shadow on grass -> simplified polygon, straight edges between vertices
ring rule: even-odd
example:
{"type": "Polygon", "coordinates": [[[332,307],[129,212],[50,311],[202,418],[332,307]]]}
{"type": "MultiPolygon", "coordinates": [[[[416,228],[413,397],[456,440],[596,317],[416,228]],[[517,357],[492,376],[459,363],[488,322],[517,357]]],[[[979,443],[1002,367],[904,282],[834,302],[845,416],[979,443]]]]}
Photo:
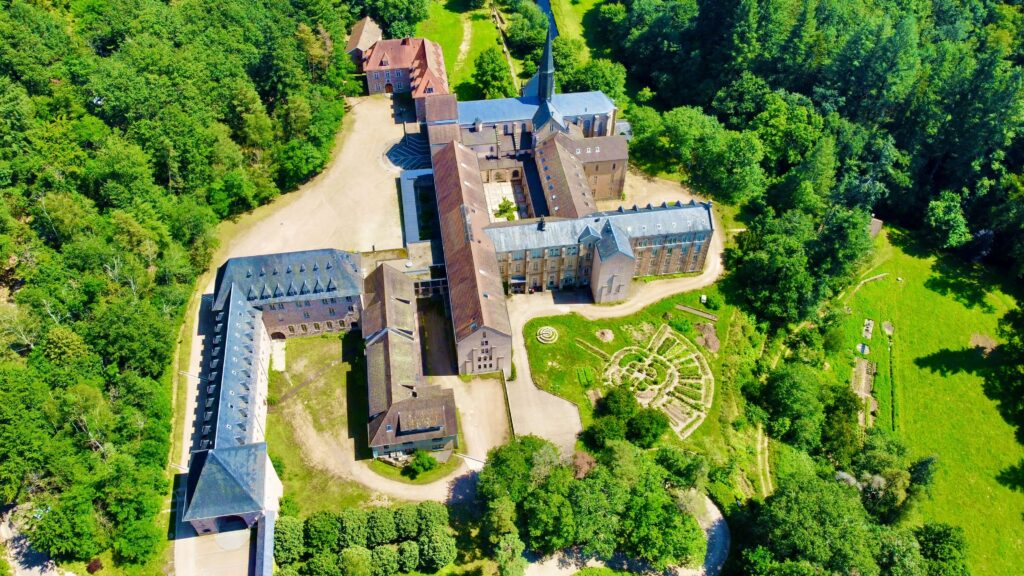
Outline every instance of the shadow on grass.
{"type": "Polygon", "coordinates": [[[368,402],[364,343],[361,333],[357,331],[352,331],[345,334],[342,338],[342,357],[351,364],[351,369],[346,376],[346,404],[348,411],[348,436],[354,444],[355,456],[357,460],[369,459],[373,457],[368,445],[368,433],[367,429],[368,411],[368,402]]]}
{"type": "Polygon", "coordinates": [[[1024,492],[1024,458],[1020,462],[1001,471],[996,477],[997,481],[1001,484],[1015,491],[1024,492]]]}
{"type": "Polygon", "coordinates": [[[468,81],[464,81],[455,86],[455,92],[459,101],[464,101],[479,100],[483,99],[483,94],[479,87],[474,82],[468,81]]]}
{"type": "MultiPolygon", "coordinates": [[[[988,357],[984,356],[979,348],[966,348],[959,350],[942,350],[914,360],[915,365],[945,377],[955,374],[964,373],[976,374],[984,378],[983,391],[986,396],[997,403],[997,408],[1005,421],[1015,428],[1017,441],[1024,444],[1024,383],[1020,378],[1020,369],[1012,363],[1012,359],[1005,357],[1000,348],[996,348],[988,357]]],[[[1018,473],[1022,466],[1017,466],[1018,473]]]]}
{"type": "Polygon", "coordinates": [[[469,0],[446,0],[444,5],[446,10],[457,13],[463,13],[476,9],[471,6],[469,0]]]}
{"type": "Polygon", "coordinates": [[[960,350],[944,349],[925,356],[913,359],[914,364],[920,368],[939,374],[944,377],[959,373],[984,374],[991,371],[991,363],[978,348],[965,348],[960,350]]]}

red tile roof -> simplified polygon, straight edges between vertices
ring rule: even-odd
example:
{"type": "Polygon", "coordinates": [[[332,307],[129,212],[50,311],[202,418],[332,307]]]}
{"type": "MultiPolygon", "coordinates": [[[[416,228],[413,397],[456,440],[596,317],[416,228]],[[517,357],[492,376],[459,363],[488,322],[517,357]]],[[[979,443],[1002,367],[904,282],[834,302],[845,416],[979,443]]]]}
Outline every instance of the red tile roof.
{"type": "Polygon", "coordinates": [[[368,73],[385,70],[404,69],[409,71],[413,98],[417,98],[431,94],[449,94],[448,80],[441,47],[435,42],[421,38],[404,38],[377,41],[364,55],[363,68],[368,73]]]}
{"type": "Polygon", "coordinates": [[[492,239],[483,230],[490,222],[476,153],[460,144],[452,141],[433,156],[434,176],[443,247],[450,293],[454,329],[457,342],[485,327],[511,337],[511,327],[505,304],[504,291],[492,239]]]}
{"type": "Polygon", "coordinates": [[[346,46],[346,53],[349,53],[356,49],[360,49],[364,52],[374,44],[382,39],[383,35],[381,28],[369,17],[365,17],[354,24],[346,46]]]}

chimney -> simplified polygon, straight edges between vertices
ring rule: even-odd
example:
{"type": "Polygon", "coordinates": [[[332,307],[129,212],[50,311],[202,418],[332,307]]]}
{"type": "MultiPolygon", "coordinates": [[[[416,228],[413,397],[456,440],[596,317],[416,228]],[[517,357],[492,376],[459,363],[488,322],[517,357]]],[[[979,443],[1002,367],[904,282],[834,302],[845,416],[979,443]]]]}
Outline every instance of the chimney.
{"type": "Polygon", "coordinates": [[[541,217],[536,228],[540,231],[544,231],[546,226],[545,218],[541,217]]]}

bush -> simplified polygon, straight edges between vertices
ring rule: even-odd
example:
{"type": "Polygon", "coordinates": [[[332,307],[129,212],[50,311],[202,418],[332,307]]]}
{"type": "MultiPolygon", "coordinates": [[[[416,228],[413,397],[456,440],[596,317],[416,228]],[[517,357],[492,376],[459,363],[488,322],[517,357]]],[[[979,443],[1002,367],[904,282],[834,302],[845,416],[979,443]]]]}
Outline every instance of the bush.
{"type": "Polygon", "coordinates": [[[351,547],[366,547],[367,543],[367,516],[365,512],[354,508],[350,508],[342,511],[339,515],[339,548],[343,549],[351,547]]]}
{"type": "Polygon", "coordinates": [[[420,537],[418,541],[420,553],[420,569],[425,572],[432,573],[437,571],[452,563],[455,559],[457,551],[455,538],[450,534],[447,526],[434,525],[428,528],[420,537]]]}
{"type": "Polygon", "coordinates": [[[416,478],[421,474],[437,468],[438,462],[434,457],[424,450],[416,450],[411,461],[403,468],[402,473],[412,478],[416,478]]]}
{"type": "Polygon", "coordinates": [[[419,530],[418,509],[415,504],[408,504],[400,506],[394,510],[394,520],[396,531],[396,536],[398,540],[409,540],[414,539],[418,536],[419,530]]]}
{"type": "Polygon", "coordinates": [[[339,565],[345,576],[373,576],[373,564],[371,551],[364,547],[358,546],[343,549],[339,558],[339,565]]]}
{"type": "Polygon", "coordinates": [[[399,572],[399,554],[395,547],[391,546],[378,546],[372,550],[372,576],[392,576],[399,572]]]}
{"type": "Polygon", "coordinates": [[[628,420],[626,426],[627,431],[626,436],[629,441],[642,448],[651,448],[669,427],[669,421],[667,416],[659,410],[652,408],[644,408],[639,411],[628,420]]]}
{"type": "Polygon", "coordinates": [[[419,546],[416,541],[411,540],[399,543],[397,551],[398,555],[398,562],[399,570],[404,573],[411,572],[418,568],[420,561],[419,546]]]}
{"type": "Polygon", "coordinates": [[[418,504],[417,507],[419,526],[419,535],[421,536],[427,532],[430,528],[441,527],[447,529],[449,525],[449,521],[448,508],[443,504],[433,501],[425,501],[418,504]]]}
{"type": "Polygon", "coordinates": [[[397,534],[393,510],[385,507],[378,507],[369,511],[366,522],[367,528],[367,545],[371,547],[375,547],[393,542],[397,539],[397,534]]]}
{"type": "Polygon", "coordinates": [[[345,576],[340,568],[338,564],[336,554],[319,553],[311,558],[303,567],[301,572],[303,576],[345,576]]]}
{"type": "Polygon", "coordinates": [[[336,514],[326,511],[321,511],[311,514],[305,521],[304,528],[305,548],[310,554],[317,555],[323,553],[336,553],[339,549],[339,520],[336,514]]]}
{"type": "Polygon", "coordinates": [[[300,519],[290,516],[281,516],[277,521],[274,534],[274,557],[277,564],[283,566],[296,562],[302,558],[305,553],[304,534],[304,523],[300,519]]]}
{"type": "Polygon", "coordinates": [[[627,419],[634,415],[640,409],[640,405],[631,391],[623,387],[615,387],[602,398],[598,401],[597,410],[598,414],[616,416],[623,419],[627,419]]]}

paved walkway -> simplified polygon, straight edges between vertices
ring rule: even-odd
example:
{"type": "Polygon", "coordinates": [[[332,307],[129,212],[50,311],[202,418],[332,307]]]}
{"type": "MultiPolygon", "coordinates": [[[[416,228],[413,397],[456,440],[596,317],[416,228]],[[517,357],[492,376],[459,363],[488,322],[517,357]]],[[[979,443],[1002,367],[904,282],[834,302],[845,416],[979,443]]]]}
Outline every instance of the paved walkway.
{"type": "Polygon", "coordinates": [[[697,276],[634,284],[632,295],[629,300],[614,306],[600,306],[585,302],[566,302],[566,293],[542,292],[529,295],[514,295],[508,301],[508,309],[513,330],[513,357],[517,372],[517,379],[506,384],[514,432],[518,435],[534,434],[547,439],[558,445],[566,456],[573,452],[577,435],[583,430],[578,408],[568,401],[541,390],[534,385],[529,364],[523,329],[526,323],[533,318],[577,313],[590,320],[621,317],[635,313],[649,305],[678,293],[696,290],[713,284],[723,273],[722,253],[724,249],[723,233],[719,231],[712,238],[704,271],[697,276]]]}

